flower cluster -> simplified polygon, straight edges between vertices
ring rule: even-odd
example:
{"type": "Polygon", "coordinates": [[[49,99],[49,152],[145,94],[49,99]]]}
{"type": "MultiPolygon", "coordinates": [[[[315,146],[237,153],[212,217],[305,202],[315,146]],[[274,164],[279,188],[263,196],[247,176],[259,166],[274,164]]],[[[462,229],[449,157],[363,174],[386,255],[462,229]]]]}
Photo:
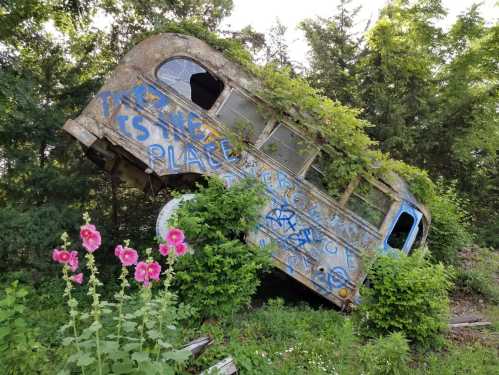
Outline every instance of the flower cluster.
{"type": "Polygon", "coordinates": [[[96,229],[96,227],[92,224],[84,224],[80,229],[80,236],[83,242],[83,246],[87,251],[92,253],[100,247],[101,243],[101,237],[100,233],[96,229]]]}
{"type": "MultiPolygon", "coordinates": [[[[139,257],[138,253],[135,249],[128,247],[127,242],[125,246],[121,245],[116,246],[114,252],[121,262],[123,267],[135,266],[135,272],[134,277],[137,282],[141,283],[145,286],[149,285],[151,281],[159,281],[161,271],[161,267],[159,263],[150,259],[146,261],[139,261],[139,257]]],[[[188,249],[183,231],[177,228],[171,228],[168,232],[165,238],[166,242],[159,245],[159,253],[164,256],[168,256],[170,251],[174,251],[175,256],[181,256],[187,253],[188,249]]],[[[94,225],[88,223],[80,227],[80,237],[82,241],[82,246],[86,249],[88,253],[92,253],[100,247],[101,243],[101,235],[94,225]]],[[[63,249],[54,249],[52,253],[52,259],[56,262],[63,264],[67,264],[72,272],[76,272],[79,266],[78,251],[66,250],[66,244],[63,249]]],[[[83,281],[83,274],[81,273],[70,276],[70,280],[81,285],[83,281]]]]}
{"type": "MultiPolygon", "coordinates": [[[[161,266],[158,262],[154,261],[150,258],[145,261],[138,261],[139,257],[137,251],[127,246],[119,245],[115,247],[115,254],[120,260],[123,267],[135,265],[135,270],[134,277],[137,282],[141,283],[146,287],[153,281],[159,281],[161,272],[161,266]]],[[[166,243],[159,244],[159,253],[164,256],[168,256],[171,249],[176,256],[183,256],[188,250],[186,243],[184,242],[185,236],[182,230],[176,228],[172,228],[168,232],[165,239],[166,243]]]]}
{"type": "Polygon", "coordinates": [[[185,238],[183,231],[177,228],[171,228],[168,232],[165,239],[166,243],[159,244],[159,251],[161,255],[166,256],[169,254],[170,250],[174,250],[177,256],[181,256],[185,254],[188,249],[186,243],[184,242],[185,238]]]}

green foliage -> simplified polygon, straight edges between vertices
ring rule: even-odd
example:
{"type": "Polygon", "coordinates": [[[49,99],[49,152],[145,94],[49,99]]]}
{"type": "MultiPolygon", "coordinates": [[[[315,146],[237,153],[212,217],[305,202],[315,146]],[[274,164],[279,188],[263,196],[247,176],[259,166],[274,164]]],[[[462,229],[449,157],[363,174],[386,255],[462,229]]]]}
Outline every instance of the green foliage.
{"type": "Polygon", "coordinates": [[[360,351],[360,357],[363,368],[363,372],[367,375],[399,375],[408,373],[407,365],[410,351],[408,343],[404,335],[398,331],[385,337],[381,337],[365,345],[360,351]]]}
{"type": "Polygon", "coordinates": [[[228,316],[218,325],[204,324],[195,335],[208,334],[214,338],[214,344],[194,363],[200,371],[208,365],[229,355],[233,357],[241,373],[254,375],[269,374],[332,374],[355,373],[358,366],[354,359],[358,339],[355,335],[354,328],[350,320],[331,310],[315,310],[305,305],[296,307],[285,306],[282,300],[270,300],[266,305],[256,310],[233,316],[228,316]]]}
{"type": "MultiPolygon", "coordinates": [[[[425,169],[432,178],[444,177],[448,181],[457,180],[456,191],[471,202],[470,211],[474,215],[473,226],[480,243],[498,248],[499,211],[496,188],[498,184],[497,153],[499,143],[498,122],[496,107],[498,96],[498,24],[487,21],[481,16],[480,5],[474,5],[458,16],[447,32],[443,30],[441,20],[445,13],[441,0],[424,1],[390,1],[381,9],[379,19],[361,36],[355,33],[356,9],[352,10],[349,1],[341,1],[336,14],[329,19],[307,20],[302,26],[311,49],[311,70],[306,74],[309,82],[329,97],[362,109],[361,118],[374,125],[365,129],[371,137],[380,143],[381,150],[396,158],[425,169]]],[[[434,199],[425,177],[419,173],[408,175],[405,165],[394,168],[392,164],[388,169],[397,172],[409,181],[412,192],[424,202],[429,203],[434,199]]]]}
{"type": "Polygon", "coordinates": [[[477,247],[473,247],[465,249],[459,254],[460,258],[457,267],[456,288],[470,295],[479,295],[493,303],[499,303],[499,286],[497,282],[499,270],[499,253],[490,249],[477,247]]]}
{"type": "Polygon", "coordinates": [[[360,325],[364,334],[368,336],[377,336],[397,332],[404,333],[408,340],[412,343],[422,347],[428,347],[439,343],[440,335],[447,326],[448,302],[447,292],[451,287],[451,276],[442,264],[431,264],[423,250],[416,250],[411,257],[399,252],[388,255],[382,255],[377,258],[368,273],[368,278],[371,286],[362,290],[362,303],[359,310],[360,325]]]}
{"type": "Polygon", "coordinates": [[[438,354],[434,353],[430,354],[426,360],[426,368],[419,372],[423,374],[446,375],[489,375],[499,372],[499,363],[497,355],[497,350],[493,348],[482,347],[478,345],[472,345],[467,347],[461,347],[453,346],[445,353],[438,354]]]}
{"type": "Polygon", "coordinates": [[[30,291],[25,287],[20,286],[18,281],[14,281],[10,286],[5,289],[4,295],[0,300],[0,372],[7,375],[14,374],[21,374],[34,373],[48,364],[49,360],[47,356],[47,350],[49,349],[38,341],[37,336],[40,334],[38,329],[33,327],[31,322],[27,320],[26,314],[28,309],[26,305],[26,299],[30,291]]]}
{"type": "Polygon", "coordinates": [[[429,207],[432,215],[432,219],[428,241],[428,245],[431,251],[432,256],[435,261],[439,261],[445,264],[454,264],[456,260],[456,255],[460,249],[470,243],[472,239],[469,226],[469,215],[467,211],[467,202],[458,196],[453,184],[445,185],[441,179],[436,185],[437,193],[430,202],[429,207]]]}
{"type": "Polygon", "coordinates": [[[244,242],[243,238],[247,232],[253,229],[260,216],[260,211],[265,201],[262,186],[254,181],[246,179],[227,188],[217,178],[210,178],[206,187],[200,187],[195,199],[183,203],[177,212],[173,225],[183,229],[194,252],[179,259],[176,266],[177,278],[177,286],[181,300],[193,306],[198,310],[201,317],[218,317],[235,312],[243,306],[248,304],[259,283],[257,273],[269,264],[270,257],[266,250],[244,242]]]}

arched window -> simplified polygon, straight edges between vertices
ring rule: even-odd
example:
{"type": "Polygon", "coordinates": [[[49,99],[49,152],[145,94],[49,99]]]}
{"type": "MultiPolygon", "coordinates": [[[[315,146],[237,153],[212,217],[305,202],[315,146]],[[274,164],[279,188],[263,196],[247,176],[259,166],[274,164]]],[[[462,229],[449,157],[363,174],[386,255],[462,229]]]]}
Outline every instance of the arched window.
{"type": "Polygon", "coordinates": [[[211,108],[225,87],[222,81],[203,67],[192,60],[185,58],[174,58],[163,63],[157,71],[157,76],[159,80],[165,83],[181,95],[207,110],[211,108]]]}

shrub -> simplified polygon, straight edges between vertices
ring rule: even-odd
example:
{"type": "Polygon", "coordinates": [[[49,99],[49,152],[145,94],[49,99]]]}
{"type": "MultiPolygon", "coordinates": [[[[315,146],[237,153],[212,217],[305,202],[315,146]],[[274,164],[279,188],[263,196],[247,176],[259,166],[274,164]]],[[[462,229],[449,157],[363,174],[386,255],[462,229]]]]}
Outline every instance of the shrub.
{"type": "Polygon", "coordinates": [[[410,349],[404,334],[396,332],[385,337],[381,337],[369,343],[361,349],[359,354],[363,369],[363,373],[367,375],[397,375],[407,373],[407,365],[410,349]]]}
{"type": "Polygon", "coordinates": [[[194,248],[194,252],[180,259],[176,266],[177,278],[177,287],[181,300],[200,310],[200,318],[217,317],[235,312],[249,302],[259,284],[257,273],[269,263],[270,258],[267,251],[243,242],[245,233],[254,228],[260,216],[260,211],[264,202],[263,187],[252,180],[244,180],[227,189],[219,179],[211,178],[206,187],[200,187],[195,199],[186,202],[180,207],[172,221],[174,225],[182,228],[191,240],[190,245],[194,248]]]}
{"type": "Polygon", "coordinates": [[[5,289],[5,295],[0,301],[0,372],[3,374],[22,374],[35,373],[48,363],[47,348],[40,343],[37,338],[39,334],[38,330],[30,326],[31,322],[27,321],[25,317],[27,308],[25,302],[29,292],[27,288],[20,286],[18,281],[13,281],[9,287],[5,289]]]}
{"type": "Polygon", "coordinates": [[[471,242],[472,238],[469,226],[469,215],[466,208],[466,202],[458,196],[453,184],[445,186],[442,180],[437,182],[436,187],[437,192],[429,203],[432,219],[428,241],[433,260],[437,262],[441,261],[445,264],[454,264],[459,250],[471,242]]]}
{"type": "Polygon", "coordinates": [[[459,263],[457,269],[456,288],[470,294],[477,294],[494,303],[499,303],[499,286],[497,281],[499,270],[499,253],[489,249],[477,247],[473,247],[465,249],[459,253],[459,263]]]}
{"type": "Polygon", "coordinates": [[[389,334],[393,332],[403,332],[410,341],[417,345],[425,347],[438,343],[440,334],[447,325],[448,303],[448,290],[451,286],[451,276],[442,264],[433,264],[429,261],[425,251],[420,249],[415,251],[413,255],[407,256],[399,252],[377,257],[367,275],[372,285],[368,288],[363,288],[362,295],[362,303],[359,310],[360,324],[362,331],[368,336],[374,337],[389,334]]]}

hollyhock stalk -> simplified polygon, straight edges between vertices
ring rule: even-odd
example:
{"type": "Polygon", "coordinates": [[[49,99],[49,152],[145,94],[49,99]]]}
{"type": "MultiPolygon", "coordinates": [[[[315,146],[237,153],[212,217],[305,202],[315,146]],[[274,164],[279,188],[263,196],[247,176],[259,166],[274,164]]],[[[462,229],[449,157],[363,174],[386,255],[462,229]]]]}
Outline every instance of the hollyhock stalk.
{"type": "MultiPolygon", "coordinates": [[[[70,265],[64,263],[62,270],[63,275],[63,279],[66,283],[65,289],[63,294],[67,299],[67,304],[69,308],[70,312],[71,325],[73,329],[74,340],[76,349],[79,355],[81,352],[79,342],[79,337],[77,331],[77,324],[76,320],[78,315],[78,302],[72,295],[73,284],[70,277],[69,272],[70,265]]],[[[62,248],[65,250],[69,247],[70,244],[68,238],[69,238],[68,234],[64,232],[61,237],[63,244],[62,248]]],[[[81,366],[81,370],[83,375],[85,375],[85,371],[83,366],[81,366]]]]}
{"type": "MultiPolygon", "coordinates": [[[[140,331],[140,351],[142,351],[143,344],[145,340],[144,336],[144,332],[149,316],[149,304],[151,300],[152,295],[151,286],[153,284],[147,283],[143,283],[141,292],[141,296],[143,303],[142,311],[143,315],[142,323],[139,329],[140,331]]],[[[153,259],[151,255],[152,251],[151,247],[146,250],[147,259],[147,263],[152,263],[153,259]]]]}
{"type": "MultiPolygon", "coordinates": [[[[171,303],[173,294],[169,290],[169,289],[174,278],[174,270],[173,266],[176,259],[175,251],[170,251],[168,254],[167,263],[167,267],[164,273],[163,290],[161,293],[161,308],[159,318],[159,326],[160,338],[163,334],[163,320],[167,312],[168,307],[171,303]]],[[[156,360],[159,360],[161,350],[161,346],[158,342],[157,347],[157,353],[156,360]]]]}
{"type": "Polygon", "coordinates": [[[93,254],[94,253],[86,253],[87,267],[90,272],[89,282],[88,280],[89,288],[88,295],[92,296],[93,301],[92,304],[92,314],[94,318],[94,323],[96,326],[95,334],[96,340],[96,348],[98,363],[98,367],[99,375],[102,375],[102,364],[100,346],[100,336],[99,334],[101,326],[100,320],[101,312],[100,300],[99,296],[100,296],[97,292],[97,287],[103,284],[97,279],[98,272],[93,254]]]}
{"type": "MultiPolygon", "coordinates": [[[[119,302],[118,307],[118,315],[117,336],[117,340],[119,346],[121,331],[123,320],[123,306],[126,296],[125,291],[130,285],[127,278],[129,272],[126,266],[122,265],[121,272],[119,278],[120,282],[120,290],[118,294],[117,293],[117,298],[119,302]]],[[[129,240],[124,241],[125,247],[129,247],[129,240]]],[[[119,254],[115,254],[118,256],[119,258],[119,254]]]]}

